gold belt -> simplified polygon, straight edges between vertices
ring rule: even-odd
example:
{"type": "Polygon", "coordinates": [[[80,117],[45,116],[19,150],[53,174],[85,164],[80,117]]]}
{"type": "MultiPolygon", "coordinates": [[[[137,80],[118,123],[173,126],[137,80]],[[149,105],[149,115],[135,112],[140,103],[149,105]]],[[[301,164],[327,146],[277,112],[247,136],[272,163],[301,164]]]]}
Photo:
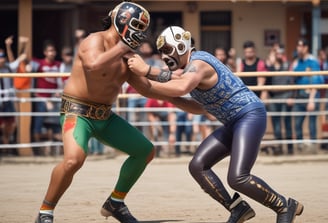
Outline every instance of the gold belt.
{"type": "Polygon", "coordinates": [[[73,97],[65,95],[62,95],[62,100],[60,113],[68,113],[75,114],[88,118],[98,120],[105,120],[109,118],[112,113],[112,109],[111,111],[112,106],[110,105],[103,104],[84,101],[80,99],[73,97]]]}

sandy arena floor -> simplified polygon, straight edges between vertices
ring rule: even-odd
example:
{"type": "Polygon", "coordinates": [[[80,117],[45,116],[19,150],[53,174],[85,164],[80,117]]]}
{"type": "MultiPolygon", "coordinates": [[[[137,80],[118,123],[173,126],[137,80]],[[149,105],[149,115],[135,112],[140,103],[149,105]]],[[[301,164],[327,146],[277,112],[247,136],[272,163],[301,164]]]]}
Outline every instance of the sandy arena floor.
{"type": "MultiPolygon", "coordinates": [[[[183,158],[155,159],[148,167],[143,175],[129,194],[126,200],[131,212],[143,223],[164,223],[168,222],[185,223],[222,223],[227,220],[228,212],[205,194],[193,180],[189,173],[187,168],[190,157],[181,157],[183,158]]],[[[296,223],[328,223],[328,162],[324,159],[320,161],[307,160],[299,162],[294,158],[290,158],[289,163],[282,160],[275,162],[270,162],[260,158],[253,170],[253,174],[259,176],[272,186],[277,191],[287,196],[291,196],[302,202],[305,206],[304,214],[296,219],[296,223]]],[[[55,216],[55,223],[71,222],[88,223],[96,222],[101,223],[113,223],[118,222],[112,218],[104,219],[99,213],[100,207],[111,191],[116,181],[120,167],[126,156],[121,155],[115,158],[107,159],[88,159],[84,166],[76,176],[70,188],[64,195],[56,209],[55,216]]],[[[36,162],[0,163],[0,223],[12,223],[33,222],[46,189],[52,168],[59,159],[48,162],[36,162]]],[[[275,223],[275,215],[272,211],[243,196],[253,207],[258,215],[248,223],[275,223]]],[[[214,169],[225,182],[227,169],[228,158],[216,166],[214,169]]]]}

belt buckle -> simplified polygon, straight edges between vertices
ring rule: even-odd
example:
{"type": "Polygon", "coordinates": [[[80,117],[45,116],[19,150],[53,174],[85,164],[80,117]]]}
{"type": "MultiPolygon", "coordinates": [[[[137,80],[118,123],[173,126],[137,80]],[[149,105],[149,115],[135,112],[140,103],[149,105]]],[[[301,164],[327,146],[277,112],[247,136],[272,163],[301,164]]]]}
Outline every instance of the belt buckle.
{"type": "Polygon", "coordinates": [[[67,100],[63,98],[62,101],[61,112],[68,112],[70,109],[70,105],[71,105],[70,101],[67,100]]]}
{"type": "Polygon", "coordinates": [[[90,116],[91,116],[95,119],[100,120],[104,120],[108,118],[109,109],[108,108],[106,105],[102,105],[100,106],[96,106],[98,107],[92,106],[91,109],[90,116]]]}

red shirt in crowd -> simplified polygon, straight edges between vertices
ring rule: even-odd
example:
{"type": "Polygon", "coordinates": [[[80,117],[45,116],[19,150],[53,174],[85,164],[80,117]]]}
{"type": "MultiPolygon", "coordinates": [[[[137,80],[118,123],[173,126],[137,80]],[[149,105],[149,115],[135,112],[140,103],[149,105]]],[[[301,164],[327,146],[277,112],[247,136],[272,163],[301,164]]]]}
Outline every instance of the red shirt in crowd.
{"type": "Polygon", "coordinates": [[[166,107],[171,108],[175,106],[171,103],[166,101],[155,99],[147,99],[147,101],[145,105],[145,107],[166,107]]]}
{"type": "MultiPolygon", "coordinates": [[[[57,77],[40,77],[36,79],[36,88],[47,89],[56,89],[58,88],[57,81],[57,77]]],[[[40,60],[36,60],[36,61],[39,65],[38,72],[59,72],[60,62],[58,61],[54,61],[50,63],[44,59],[40,60]]],[[[52,93],[36,93],[36,96],[41,97],[51,97],[52,93]]]]}

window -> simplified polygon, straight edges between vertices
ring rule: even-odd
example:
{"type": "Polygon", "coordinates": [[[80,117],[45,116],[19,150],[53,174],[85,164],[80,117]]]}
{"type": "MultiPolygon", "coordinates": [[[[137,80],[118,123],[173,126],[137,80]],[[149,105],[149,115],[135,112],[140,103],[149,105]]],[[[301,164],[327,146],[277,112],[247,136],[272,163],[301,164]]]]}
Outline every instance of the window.
{"type": "Polygon", "coordinates": [[[200,22],[201,24],[201,50],[204,50],[213,53],[215,48],[218,46],[228,49],[231,47],[231,11],[212,11],[210,12],[201,12],[200,22]]]}

